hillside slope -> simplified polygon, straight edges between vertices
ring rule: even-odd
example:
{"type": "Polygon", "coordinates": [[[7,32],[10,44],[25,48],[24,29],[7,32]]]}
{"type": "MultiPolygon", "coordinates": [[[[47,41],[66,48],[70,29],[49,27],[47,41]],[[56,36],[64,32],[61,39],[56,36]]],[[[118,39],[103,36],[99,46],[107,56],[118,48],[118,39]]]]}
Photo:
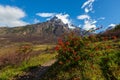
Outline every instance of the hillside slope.
{"type": "Polygon", "coordinates": [[[28,41],[32,42],[33,41],[44,43],[49,42],[55,42],[58,37],[65,33],[69,33],[69,32],[73,31],[78,34],[80,34],[84,31],[82,30],[81,29],[76,27],[73,29],[69,28],[68,25],[69,24],[64,24],[62,20],[57,18],[58,17],[53,17],[51,20],[41,23],[24,26],[18,27],[11,27],[13,28],[7,27],[1,27],[0,30],[0,40],[10,40],[11,43],[11,41],[13,42],[28,41]]]}

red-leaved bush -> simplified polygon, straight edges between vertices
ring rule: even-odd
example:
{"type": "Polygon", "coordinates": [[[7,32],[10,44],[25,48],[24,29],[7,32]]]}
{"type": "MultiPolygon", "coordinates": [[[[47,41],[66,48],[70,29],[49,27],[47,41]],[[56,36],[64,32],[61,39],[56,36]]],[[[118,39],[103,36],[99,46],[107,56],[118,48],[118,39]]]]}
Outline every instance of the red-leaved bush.
{"type": "Polygon", "coordinates": [[[58,58],[59,64],[70,64],[74,65],[79,64],[80,61],[86,60],[90,59],[92,55],[91,54],[87,54],[87,52],[88,50],[86,49],[90,49],[89,44],[96,40],[96,38],[92,35],[88,37],[85,37],[77,36],[73,33],[70,33],[69,35],[62,37],[64,38],[59,38],[58,40],[58,44],[55,48],[55,49],[59,54],[58,53],[58,58]]]}
{"type": "Polygon", "coordinates": [[[55,49],[58,53],[57,60],[58,58],[58,62],[61,66],[69,68],[75,66],[79,67],[79,69],[80,67],[83,73],[85,71],[87,67],[91,67],[91,69],[97,69],[93,66],[95,65],[99,65],[100,66],[104,76],[107,80],[109,80],[107,79],[113,80],[111,79],[116,80],[116,79],[112,72],[109,68],[112,68],[110,67],[114,65],[111,63],[117,63],[119,66],[119,63],[117,57],[119,56],[115,56],[119,54],[119,52],[112,52],[112,49],[116,47],[114,46],[110,44],[109,45],[110,40],[114,41],[118,38],[116,36],[106,37],[108,36],[103,37],[99,37],[95,35],[78,36],[73,33],[71,33],[69,34],[64,36],[58,39],[58,43],[56,47],[55,48],[55,49]]]}

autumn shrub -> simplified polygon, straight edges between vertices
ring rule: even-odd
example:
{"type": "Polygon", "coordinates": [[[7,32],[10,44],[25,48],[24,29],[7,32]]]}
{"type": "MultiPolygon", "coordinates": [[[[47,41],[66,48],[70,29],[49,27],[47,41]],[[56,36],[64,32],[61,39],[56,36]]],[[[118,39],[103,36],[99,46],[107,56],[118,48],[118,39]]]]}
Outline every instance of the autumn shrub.
{"type": "Polygon", "coordinates": [[[92,49],[90,47],[90,43],[91,43],[96,39],[91,38],[95,36],[83,37],[74,35],[76,34],[70,33],[72,34],[67,35],[69,36],[64,36],[64,38],[59,38],[58,40],[58,44],[55,48],[59,54],[58,54],[57,58],[58,56],[58,63],[62,65],[73,65],[71,66],[76,65],[80,65],[83,61],[87,60],[91,60],[91,58],[92,54],[88,54],[90,53],[90,50],[88,49],[92,49]]]}
{"type": "MultiPolygon", "coordinates": [[[[55,49],[58,53],[57,60],[58,58],[58,64],[62,66],[60,67],[68,68],[66,69],[71,68],[76,67],[74,66],[80,67],[81,73],[84,80],[84,78],[85,70],[89,67],[94,70],[95,68],[94,64],[95,65],[99,65],[101,70],[104,74],[102,75],[106,78],[105,79],[113,80],[112,79],[116,80],[115,74],[114,76],[113,74],[113,70],[111,70],[115,65],[113,65],[117,63],[119,66],[119,61],[118,56],[120,55],[119,50],[117,54],[116,51],[113,51],[114,47],[115,48],[112,44],[109,44],[109,40],[111,40],[113,41],[117,39],[117,37],[116,36],[106,37],[108,36],[104,37],[103,36],[99,37],[98,36],[91,34],[93,35],[82,36],[78,36],[73,33],[71,33],[66,36],[64,36],[58,39],[58,43],[56,47],[55,48],[55,49]]],[[[116,67],[114,67],[114,68],[118,68],[116,67]]]]}

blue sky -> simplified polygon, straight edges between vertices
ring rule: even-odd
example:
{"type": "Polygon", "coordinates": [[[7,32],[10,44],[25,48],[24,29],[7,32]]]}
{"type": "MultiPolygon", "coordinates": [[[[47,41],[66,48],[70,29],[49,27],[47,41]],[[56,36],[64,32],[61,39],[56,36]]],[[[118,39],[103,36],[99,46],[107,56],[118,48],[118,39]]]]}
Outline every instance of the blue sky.
{"type": "Polygon", "coordinates": [[[50,19],[51,18],[56,15],[57,16],[61,19],[66,23],[71,24],[69,25],[73,24],[77,26],[81,27],[87,30],[93,27],[93,28],[100,27],[101,25],[106,28],[109,26],[113,26],[120,23],[120,9],[119,11],[120,5],[120,0],[0,0],[0,26],[8,26],[12,27],[17,26],[21,26],[29,24],[34,24],[39,22],[43,22],[50,19]]]}

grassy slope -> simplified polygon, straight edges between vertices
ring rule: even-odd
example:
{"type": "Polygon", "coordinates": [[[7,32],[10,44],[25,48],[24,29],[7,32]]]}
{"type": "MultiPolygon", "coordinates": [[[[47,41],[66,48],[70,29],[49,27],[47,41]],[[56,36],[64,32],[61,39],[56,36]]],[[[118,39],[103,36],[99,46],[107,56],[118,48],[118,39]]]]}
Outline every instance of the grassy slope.
{"type": "MultiPolygon", "coordinates": [[[[9,66],[9,65],[5,67],[1,70],[0,71],[0,80],[6,80],[10,79],[14,76],[19,74],[19,75],[24,73],[24,71],[26,71],[29,67],[42,65],[43,64],[55,58],[56,54],[54,53],[48,54],[50,53],[42,53],[38,55],[31,58],[27,61],[23,61],[19,66],[9,66]]],[[[33,45],[33,50],[36,51],[40,51],[43,50],[41,51],[48,49],[49,47],[49,49],[55,45],[35,45],[34,47],[33,45]]],[[[3,54],[8,54],[8,50],[9,52],[13,52],[18,48],[14,47],[15,48],[11,47],[12,48],[5,48],[1,49],[1,50],[0,52],[3,57],[3,54]],[[2,52],[3,49],[5,50],[3,51],[2,52]]]]}
{"type": "Polygon", "coordinates": [[[59,63],[54,64],[51,68],[45,75],[42,80],[105,80],[106,77],[106,79],[109,80],[110,80],[108,77],[108,79],[107,78],[107,76],[109,76],[110,71],[111,71],[111,73],[118,79],[116,80],[120,80],[120,62],[119,61],[120,61],[120,41],[117,42],[113,41],[106,41],[104,42],[99,42],[92,44],[91,43],[91,48],[94,44],[99,45],[112,45],[112,48],[110,49],[105,50],[101,51],[98,51],[100,50],[94,52],[93,63],[92,63],[88,61],[83,62],[84,66],[85,65],[84,69],[81,69],[80,66],[76,66],[72,67],[73,66],[62,67],[64,66],[57,64],[59,63]],[[108,58],[110,59],[108,63],[101,63],[103,58],[108,58]],[[102,66],[109,66],[109,68],[106,68],[102,66]],[[117,63],[116,62],[117,60],[119,63],[117,63]],[[108,54],[106,53],[107,51],[108,53],[108,54]],[[108,71],[109,69],[109,72],[106,71],[108,71]]]}
{"type": "MultiPolygon", "coordinates": [[[[106,50],[106,51],[110,53],[106,55],[105,56],[104,50],[102,51],[96,51],[93,58],[94,65],[93,66],[90,64],[93,64],[87,61],[83,62],[85,65],[84,71],[78,66],[76,66],[72,68],[69,66],[65,68],[60,65],[56,63],[52,66],[50,70],[46,73],[44,78],[41,80],[105,80],[103,73],[101,69],[102,68],[99,64],[99,62],[100,62],[102,58],[107,57],[109,57],[114,60],[111,60],[111,62],[109,62],[109,66],[111,66],[109,68],[112,72],[115,77],[119,80],[120,79],[119,75],[120,77],[120,64],[115,63],[115,58],[116,60],[117,56],[116,54],[120,54],[120,52],[119,47],[116,46],[120,45],[120,41],[116,42],[112,41],[106,41],[104,42],[100,42],[94,43],[97,45],[109,45],[107,44],[113,45],[112,49],[106,50]]],[[[11,66],[8,66],[4,68],[0,71],[0,80],[6,80],[10,79],[14,76],[19,74],[20,75],[25,73],[23,72],[30,68],[29,67],[41,65],[53,59],[54,57],[55,59],[56,54],[39,54],[39,55],[32,58],[31,57],[29,61],[23,61],[21,65],[16,67],[14,66],[15,67],[11,66]]],[[[51,46],[51,45],[34,45],[33,49],[34,51],[45,50],[52,47],[51,46]]],[[[94,44],[91,44],[91,48],[94,45],[94,44]]],[[[54,45],[52,45],[53,48],[54,45]]]]}

